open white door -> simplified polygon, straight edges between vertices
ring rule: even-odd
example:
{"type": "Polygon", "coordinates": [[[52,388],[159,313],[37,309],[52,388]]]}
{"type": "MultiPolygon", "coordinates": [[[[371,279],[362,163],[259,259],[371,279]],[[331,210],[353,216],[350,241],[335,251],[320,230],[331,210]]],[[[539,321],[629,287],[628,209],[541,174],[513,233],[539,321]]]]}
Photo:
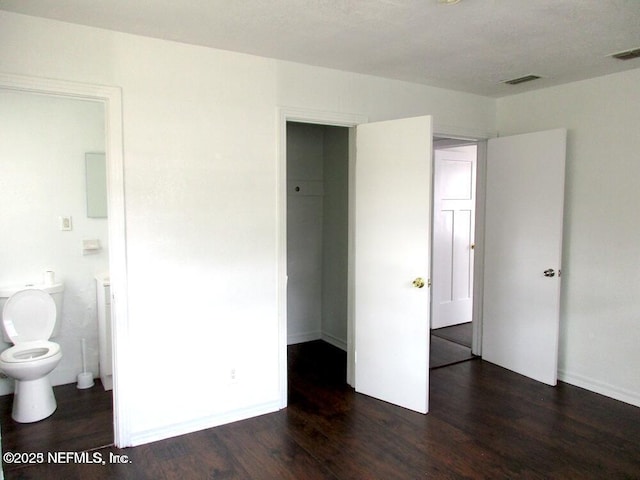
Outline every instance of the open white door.
{"type": "Polygon", "coordinates": [[[357,146],[355,198],[355,311],[356,391],[422,413],[428,412],[429,346],[429,290],[428,285],[430,249],[432,126],[431,116],[365,124],[357,127],[357,146]]]}
{"type": "Polygon", "coordinates": [[[557,379],[560,293],[566,142],[566,129],[555,130],[493,139],[488,141],[487,170],[482,353],[483,359],[547,384],[556,385],[557,379]]]}
{"type": "Polygon", "coordinates": [[[433,257],[432,311],[431,327],[435,329],[465,323],[472,321],[473,305],[474,249],[475,219],[475,204],[477,149],[476,144],[435,150],[434,169],[433,257]]]}

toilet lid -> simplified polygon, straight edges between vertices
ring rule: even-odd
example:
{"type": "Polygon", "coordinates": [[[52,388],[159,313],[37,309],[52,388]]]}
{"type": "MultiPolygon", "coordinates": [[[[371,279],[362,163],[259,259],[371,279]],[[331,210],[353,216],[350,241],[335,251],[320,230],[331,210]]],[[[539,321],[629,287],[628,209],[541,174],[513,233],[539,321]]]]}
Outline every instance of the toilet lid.
{"type": "Polygon", "coordinates": [[[46,292],[36,289],[27,289],[16,292],[6,302],[3,309],[3,323],[7,334],[14,344],[30,341],[41,340],[48,340],[51,336],[56,322],[56,307],[53,298],[46,292]]]}

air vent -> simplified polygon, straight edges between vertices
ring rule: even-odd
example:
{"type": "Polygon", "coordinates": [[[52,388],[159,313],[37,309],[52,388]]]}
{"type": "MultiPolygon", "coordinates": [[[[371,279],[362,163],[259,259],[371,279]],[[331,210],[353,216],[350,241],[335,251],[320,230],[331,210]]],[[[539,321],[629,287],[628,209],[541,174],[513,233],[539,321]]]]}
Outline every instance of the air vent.
{"type": "Polygon", "coordinates": [[[515,85],[527,82],[541,78],[540,76],[534,75],[529,75],[525,76],[509,80],[504,81],[502,82],[508,84],[512,85],[515,85]]]}
{"type": "Polygon", "coordinates": [[[611,57],[621,60],[628,60],[640,57],[640,48],[636,48],[636,49],[629,50],[617,53],[611,55],[611,57]]]}

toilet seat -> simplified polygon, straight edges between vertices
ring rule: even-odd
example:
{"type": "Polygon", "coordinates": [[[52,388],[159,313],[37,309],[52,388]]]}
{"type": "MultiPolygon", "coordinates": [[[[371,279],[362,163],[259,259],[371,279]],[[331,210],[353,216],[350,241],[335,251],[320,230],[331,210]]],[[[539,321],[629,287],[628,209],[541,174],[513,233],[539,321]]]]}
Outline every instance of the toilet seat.
{"type": "Polygon", "coordinates": [[[8,337],[16,345],[23,343],[49,339],[53,332],[56,320],[56,305],[50,294],[38,289],[25,289],[14,293],[6,302],[3,309],[3,324],[8,337]]]}
{"type": "Polygon", "coordinates": [[[35,340],[37,341],[23,342],[10,348],[0,353],[0,362],[15,364],[24,363],[31,363],[51,358],[61,353],[60,345],[54,342],[43,340],[35,340]]]}

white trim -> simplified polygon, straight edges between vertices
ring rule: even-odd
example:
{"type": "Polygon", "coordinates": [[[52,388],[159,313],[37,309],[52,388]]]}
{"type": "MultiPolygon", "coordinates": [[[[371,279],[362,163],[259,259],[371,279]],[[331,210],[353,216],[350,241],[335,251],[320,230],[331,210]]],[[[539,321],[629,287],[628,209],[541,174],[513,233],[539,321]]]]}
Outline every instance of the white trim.
{"type": "Polygon", "coordinates": [[[333,335],[323,332],[320,339],[326,342],[343,351],[348,352],[348,343],[344,340],[333,335]]]}
{"type": "Polygon", "coordinates": [[[480,140],[476,142],[477,150],[476,176],[475,237],[474,278],[474,290],[472,324],[472,344],[471,351],[473,355],[482,356],[483,307],[484,285],[484,258],[485,216],[486,181],[487,159],[487,140],[480,140]]]}
{"type": "MultiPolygon", "coordinates": [[[[359,124],[368,122],[368,118],[364,115],[322,111],[292,107],[278,107],[280,121],[284,121],[284,125],[286,128],[286,122],[298,122],[334,126],[353,127],[359,124]]],[[[286,166],[286,156],[285,158],[285,168],[286,166]]]]}
{"type": "Polygon", "coordinates": [[[225,414],[212,416],[195,420],[190,422],[182,422],[161,428],[136,433],[131,438],[130,446],[136,446],[174,437],[231,423],[274,412],[279,410],[279,401],[274,401],[247,408],[236,410],[225,414]]]}
{"type": "Polygon", "coordinates": [[[441,137],[451,139],[470,141],[475,142],[495,137],[496,133],[490,133],[482,130],[466,127],[459,127],[440,124],[434,119],[433,137],[441,137]]]}
{"type": "Polygon", "coordinates": [[[319,331],[314,331],[310,332],[306,332],[295,334],[287,334],[287,344],[290,345],[306,342],[318,340],[322,339],[323,334],[319,331]]]}
{"type": "MultiPolygon", "coordinates": [[[[287,215],[286,190],[287,183],[286,170],[286,125],[288,121],[347,127],[354,127],[362,123],[367,123],[368,118],[362,115],[321,111],[291,107],[278,107],[277,112],[278,120],[277,185],[277,247],[278,271],[277,275],[279,338],[280,408],[286,408],[288,395],[287,378],[287,246],[286,236],[287,230],[286,219],[287,215]]],[[[351,307],[352,287],[353,278],[351,265],[349,265],[349,294],[348,333],[348,357],[347,366],[348,372],[347,379],[348,383],[353,384],[354,358],[352,337],[353,329],[353,311],[351,307]]],[[[349,258],[350,264],[353,257],[352,242],[352,216],[350,213],[349,228],[349,258]]],[[[350,181],[352,177],[352,164],[354,160],[352,142],[353,138],[350,134],[350,181]]],[[[352,211],[353,190],[350,184],[349,201],[349,211],[352,211]]]]}
{"type": "Polygon", "coordinates": [[[608,383],[599,381],[579,374],[568,372],[559,368],[558,373],[558,380],[606,396],[635,406],[640,407],[640,394],[632,391],[614,386],[608,383]]]}
{"type": "Polygon", "coordinates": [[[122,110],[122,93],[119,87],[88,84],[51,79],[0,73],[0,88],[40,94],[92,100],[102,102],[105,107],[105,142],[107,163],[109,252],[113,318],[114,380],[113,397],[115,444],[119,447],[130,446],[130,429],[128,413],[125,407],[129,381],[126,369],[117,369],[118,365],[126,365],[127,341],[129,328],[128,313],[125,192],[124,185],[123,133],[122,110]]]}

